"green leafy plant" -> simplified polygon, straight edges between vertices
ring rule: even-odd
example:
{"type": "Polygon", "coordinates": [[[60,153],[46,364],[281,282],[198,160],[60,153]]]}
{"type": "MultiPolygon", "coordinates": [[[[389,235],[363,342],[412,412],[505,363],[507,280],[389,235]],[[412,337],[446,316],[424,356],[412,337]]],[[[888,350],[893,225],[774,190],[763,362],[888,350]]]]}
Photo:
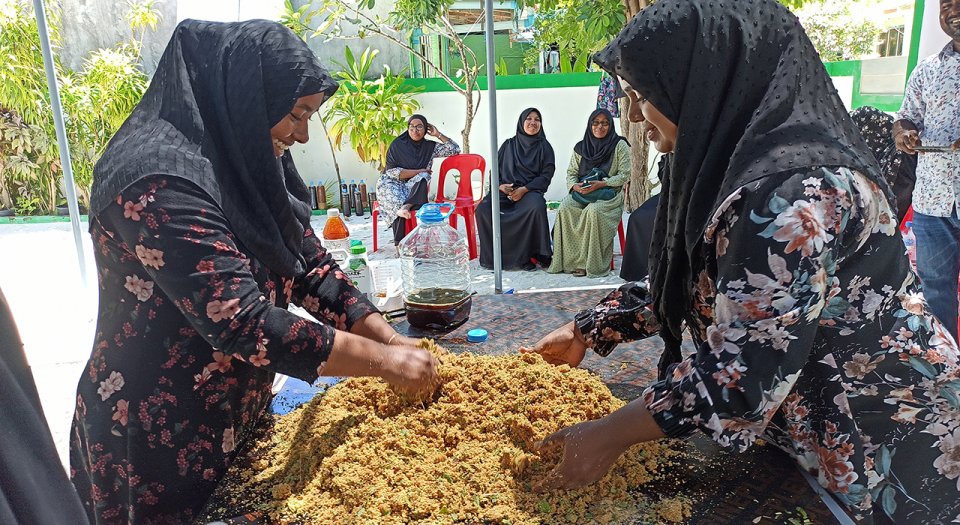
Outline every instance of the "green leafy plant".
{"type": "Polygon", "coordinates": [[[504,76],[508,75],[508,67],[505,59],[502,56],[498,61],[496,65],[496,76],[504,76]]]}
{"type": "Polygon", "coordinates": [[[534,45],[527,53],[525,63],[529,65],[535,64],[540,53],[555,46],[560,52],[560,72],[582,72],[587,70],[590,57],[605,46],[624,26],[627,19],[622,0],[600,0],[593,2],[583,2],[576,0],[559,0],[550,3],[547,8],[541,7],[533,27],[534,45]]]}
{"type": "MultiPolygon", "coordinates": [[[[87,56],[80,71],[72,72],[63,67],[55,57],[61,44],[56,11],[47,12],[51,43],[55,50],[53,67],[59,84],[74,177],[81,205],[87,205],[94,166],[110,139],[139,101],[148,84],[148,79],[139,66],[144,32],[157,28],[160,18],[152,0],[129,0],[126,20],[131,30],[131,38],[113,48],[96,50],[87,56]]],[[[52,213],[59,199],[58,193],[62,184],[56,145],[56,137],[40,44],[40,39],[31,3],[26,0],[0,0],[0,55],[9,60],[0,69],[0,106],[6,109],[20,136],[25,135],[23,129],[38,130],[46,135],[43,142],[30,132],[34,160],[32,166],[20,161],[17,170],[0,170],[0,189],[17,184],[23,209],[38,213],[52,213]],[[29,177],[24,170],[33,170],[29,177]]],[[[0,151],[14,149],[6,132],[0,139],[0,151]]]]}
{"type": "Polygon", "coordinates": [[[376,163],[378,170],[383,170],[386,162],[386,151],[393,139],[406,130],[406,117],[420,108],[420,104],[413,96],[413,91],[404,86],[403,73],[394,75],[387,66],[384,73],[374,80],[366,80],[373,60],[380,51],[368,48],[357,59],[348,46],[345,50],[345,63],[336,62],[342,70],[334,74],[341,82],[340,92],[330,101],[330,108],[322,117],[330,122],[329,131],[334,145],[338,150],[342,148],[346,139],[362,161],[376,163]]]}
{"type": "Polygon", "coordinates": [[[0,191],[0,208],[17,209],[19,213],[25,213],[27,209],[48,212],[56,207],[58,196],[58,184],[59,160],[55,146],[41,128],[27,125],[17,116],[11,112],[0,111],[0,191]],[[26,201],[30,206],[18,203],[26,201]]]}
{"type": "Polygon", "coordinates": [[[477,79],[481,71],[477,55],[464,41],[447,16],[454,0],[396,0],[389,17],[382,17],[369,12],[375,5],[375,0],[320,0],[316,9],[300,13],[295,21],[310,25],[315,16],[319,21],[313,35],[342,39],[363,38],[369,35],[377,35],[408,51],[464,98],[465,108],[465,123],[461,133],[461,146],[465,153],[470,153],[470,135],[474,118],[479,107],[480,93],[477,87],[477,79]],[[448,40],[452,47],[451,52],[461,57],[464,66],[453,73],[447,73],[442,65],[428,57],[412,39],[415,30],[425,35],[437,35],[448,40]],[[345,23],[356,29],[355,35],[344,30],[345,23]]]}
{"type": "Polygon", "coordinates": [[[856,17],[851,10],[851,2],[847,0],[826,0],[821,2],[809,3],[796,11],[805,30],[823,60],[828,62],[854,59],[873,52],[881,31],[874,23],[867,19],[856,17]]]}

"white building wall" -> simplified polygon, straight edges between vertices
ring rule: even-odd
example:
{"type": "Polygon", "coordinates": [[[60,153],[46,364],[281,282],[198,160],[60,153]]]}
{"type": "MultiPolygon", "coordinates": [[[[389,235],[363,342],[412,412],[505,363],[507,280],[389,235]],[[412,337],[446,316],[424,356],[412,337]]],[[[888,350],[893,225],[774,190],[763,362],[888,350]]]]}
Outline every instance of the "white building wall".
{"type": "MultiPolygon", "coordinates": [[[[499,90],[497,94],[498,116],[497,120],[498,140],[501,143],[515,134],[519,114],[528,107],[535,107],[542,111],[544,133],[554,149],[556,160],[556,171],[546,196],[548,200],[561,200],[567,193],[565,180],[566,171],[575,144],[583,138],[589,116],[596,106],[597,87],[581,87],[499,90]]],[[[320,123],[316,120],[311,122],[310,133],[311,139],[306,145],[297,145],[291,148],[300,173],[309,185],[320,185],[336,179],[331,153],[320,123]]],[[[460,134],[465,121],[463,97],[456,92],[429,92],[416,95],[422,106],[419,111],[446,135],[461,143],[460,134]]],[[[369,191],[374,191],[379,174],[374,165],[362,163],[352,150],[345,146],[337,155],[342,177],[347,183],[352,179],[365,181],[369,191]]],[[[489,137],[489,118],[487,92],[483,91],[479,111],[474,120],[471,136],[471,152],[485,156],[489,172],[491,160],[495,159],[495,149],[491,147],[489,137]]],[[[833,81],[845,106],[849,109],[852,105],[853,77],[835,77],[833,81]]],[[[437,177],[442,158],[435,161],[431,196],[436,194],[437,177]]],[[[655,165],[657,155],[652,151],[650,159],[651,166],[655,165]]],[[[449,182],[447,188],[450,194],[456,190],[449,182]]],[[[619,119],[615,124],[620,131],[619,119]]]]}
{"type": "MultiPolygon", "coordinates": [[[[63,45],[58,52],[63,64],[75,71],[82,67],[84,58],[92,51],[101,48],[108,48],[131,38],[131,32],[125,18],[128,8],[125,1],[117,0],[61,0],[60,7],[61,30],[63,45]]],[[[152,75],[176,25],[187,18],[227,22],[255,19],[279,20],[283,12],[283,0],[162,0],[155,4],[162,17],[156,31],[148,31],[144,37],[143,66],[148,75],[152,75]]],[[[387,64],[396,72],[410,65],[407,51],[381,37],[368,36],[364,39],[331,40],[311,39],[308,43],[328,69],[337,69],[332,60],[343,62],[344,48],[349,46],[358,56],[367,46],[381,50],[370,72],[377,76],[387,64]]],[[[377,2],[374,12],[385,17],[392,6],[392,2],[377,2]]],[[[294,1],[295,8],[306,2],[294,1]]]]}
{"type": "MultiPolygon", "coordinates": [[[[565,173],[575,144],[582,139],[589,115],[596,106],[597,87],[573,87],[569,88],[524,89],[501,90],[497,92],[498,118],[498,139],[500,143],[514,135],[520,113],[528,107],[536,107],[542,112],[544,131],[555,152],[556,172],[547,194],[548,200],[559,200],[566,194],[565,173]]],[[[292,150],[300,172],[309,185],[316,185],[336,178],[329,146],[323,135],[323,130],[319,122],[312,122],[310,130],[311,139],[308,144],[294,146],[292,150]]],[[[416,96],[422,106],[420,112],[446,135],[461,143],[460,134],[465,121],[464,98],[456,92],[430,92],[416,96]]],[[[488,101],[484,90],[479,111],[473,122],[471,137],[471,152],[483,155],[487,162],[489,171],[491,161],[495,158],[495,150],[490,146],[488,101]]],[[[353,151],[345,147],[337,156],[343,179],[364,179],[369,191],[374,191],[378,174],[375,166],[362,163],[353,151]]],[[[435,194],[441,158],[434,165],[434,179],[431,194],[435,194]]]]}
{"type": "Polygon", "coordinates": [[[852,106],[853,91],[854,83],[854,77],[850,76],[839,76],[835,77],[832,77],[833,84],[838,91],[840,97],[848,111],[849,111],[852,106]]]}

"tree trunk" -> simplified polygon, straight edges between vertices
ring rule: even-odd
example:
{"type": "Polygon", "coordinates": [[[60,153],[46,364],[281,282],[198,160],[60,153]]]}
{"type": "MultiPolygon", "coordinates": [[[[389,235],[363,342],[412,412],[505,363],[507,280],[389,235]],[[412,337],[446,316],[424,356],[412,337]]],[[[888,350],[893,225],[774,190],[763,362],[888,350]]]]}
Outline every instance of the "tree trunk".
{"type": "MultiPolygon", "coordinates": [[[[650,185],[648,177],[649,144],[640,132],[640,126],[629,122],[629,101],[626,97],[620,100],[622,134],[631,143],[631,176],[624,189],[625,207],[627,211],[631,212],[640,206],[650,195],[650,185]]],[[[623,0],[627,23],[651,2],[648,0],[623,0]]]]}
{"type": "Polygon", "coordinates": [[[620,100],[622,134],[631,143],[631,176],[624,189],[625,207],[627,211],[632,212],[650,197],[650,185],[648,177],[649,144],[640,132],[640,125],[632,123],[628,119],[629,101],[625,97],[620,100]]]}
{"type": "Polygon", "coordinates": [[[474,109],[473,90],[471,86],[474,79],[468,78],[467,81],[466,92],[464,95],[466,99],[466,111],[464,128],[461,133],[462,140],[461,147],[462,153],[469,154],[470,152],[470,135],[472,128],[472,124],[474,113],[474,109]]]}
{"type": "Polygon", "coordinates": [[[319,119],[329,146],[330,148],[332,159],[334,163],[335,170],[338,182],[338,188],[340,188],[343,184],[334,146],[330,137],[330,134],[323,118],[319,118],[319,119]]]}

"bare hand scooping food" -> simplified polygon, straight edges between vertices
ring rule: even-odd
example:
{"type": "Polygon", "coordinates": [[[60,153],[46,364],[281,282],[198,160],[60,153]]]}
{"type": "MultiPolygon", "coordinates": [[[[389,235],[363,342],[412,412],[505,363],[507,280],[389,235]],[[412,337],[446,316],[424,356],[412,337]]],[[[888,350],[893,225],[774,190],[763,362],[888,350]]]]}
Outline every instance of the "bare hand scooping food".
{"type": "Polygon", "coordinates": [[[541,339],[533,348],[525,347],[520,348],[520,353],[539,353],[547,363],[556,365],[567,364],[572,367],[578,366],[584,358],[587,346],[585,339],[576,326],[574,322],[570,322],[555,330],[541,339]]]}
{"type": "Polygon", "coordinates": [[[439,382],[438,363],[436,359],[429,351],[412,346],[400,345],[392,345],[385,354],[384,358],[382,378],[392,386],[405,393],[412,395],[428,394],[433,392],[439,382]]]}
{"type": "Polygon", "coordinates": [[[559,489],[566,490],[576,489],[595,483],[604,477],[616,461],[625,451],[627,447],[615,446],[604,437],[610,432],[604,429],[603,420],[595,420],[581,423],[561,429],[543,440],[538,448],[542,450],[557,446],[562,447],[562,459],[557,466],[533,487],[536,492],[559,489]]]}

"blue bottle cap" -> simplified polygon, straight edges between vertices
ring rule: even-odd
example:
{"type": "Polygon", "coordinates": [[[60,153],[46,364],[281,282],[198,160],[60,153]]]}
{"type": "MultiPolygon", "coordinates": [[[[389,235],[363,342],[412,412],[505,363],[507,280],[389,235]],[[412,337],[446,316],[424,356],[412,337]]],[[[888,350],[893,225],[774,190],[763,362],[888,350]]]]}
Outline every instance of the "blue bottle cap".
{"type": "Polygon", "coordinates": [[[456,207],[451,203],[445,203],[441,204],[433,203],[427,203],[422,206],[416,215],[421,222],[430,224],[442,222],[447,219],[456,207]]]}
{"type": "Polygon", "coordinates": [[[474,343],[481,343],[487,340],[488,336],[488,332],[483,329],[473,329],[467,332],[467,341],[474,343]]]}

